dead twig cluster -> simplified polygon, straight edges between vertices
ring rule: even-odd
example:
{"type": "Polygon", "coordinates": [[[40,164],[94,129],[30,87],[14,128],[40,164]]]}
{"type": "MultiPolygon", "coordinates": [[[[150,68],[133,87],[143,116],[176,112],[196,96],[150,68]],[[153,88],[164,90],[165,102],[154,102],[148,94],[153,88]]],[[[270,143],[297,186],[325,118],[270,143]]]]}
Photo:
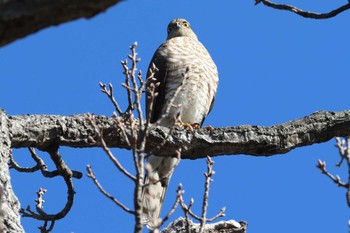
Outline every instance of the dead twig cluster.
{"type": "MultiPolygon", "coordinates": [[[[135,169],[135,175],[127,171],[108,147],[105,141],[102,129],[93,115],[89,115],[88,117],[94,129],[95,133],[91,140],[97,141],[108,157],[120,172],[131,180],[135,184],[134,193],[134,205],[133,209],[126,206],[116,198],[105,190],[96,177],[90,165],[87,166],[88,177],[92,179],[94,183],[103,195],[114,202],[118,206],[126,212],[135,216],[135,225],[134,232],[142,232],[143,224],[141,221],[142,207],[142,201],[141,199],[142,191],[147,185],[162,182],[162,176],[154,180],[150,180],[148,184],[144,183],[146,172],[151,173],[145,163],[145,159],[148,155],[145,151],[146,141],[151,123],[151,118],[154,101],[157,95],[155,91],[159,84],[154,82],[154,73],[157,68],[153,65],[150,70],[146,81],[143,80],[141,71],[137,71],[137,63],[141,60],[137,58],[136,48],[137,44],[135,43],[130,47],[131,53],[126,60],[122,61],[123,73],[125,77],[125,81],[122,85],[126,90],[127,99],[128,105],[125,111],[123,112],[113,94],[114,89],[112,84],[107,85],[100,82],[101,92],[105,93],[116,109],[113,115],[114,123],[119,126],[119,134],[124,135],[123,139],[131,149],[133,157],[133,161],[135,169]],[[142,95],[146,93],[148,105],[146,111],[146,117],[143,116],[141,101],[142,95]],[[130,68],[127,66],[130,60],[130,68]]],[[[203,209],[201,217],[198,216],[191,211],[192,201],[189,206],[185,204],[182,197],[183,192],[181,184],[177,191],[177,197],[172,207],[164,217],[152,225],[152,232],[159,232],[159,228],[166,222],[175,211],[180,204],[189,222],[189,215],[202,223],[200,232],[202,232],[206,223],[213,221],[219,217],[224,216],[224,209],[221,210],[218,215],[210,219],[206,218],[208,203],[209,189],[212,175],[214,174],[213,167],[213,161],[208,157],[207,164],[208,170],[205,174],[205,189],[203,201],[203,209]]],[[[176,151],[179,163],[181,155],[180,149],[176,151]]],[[[164,143],[160,142],[157,150],[160,150],[164,143]]]]}
{"type": "Polygon", "coordinates": [[[308,11],[303,10],[293,6],[286,4],[281,4],[272,2],[268,0],[255,0],[255,5],[262,3],[267,6],[276,9],[289,11],[306,18],[321,19],[326,19],[334,17],[343,12],[349,9],[350,9],[350,2],[347,3],[340,7],[330,11],[326,13],[319,13],[308,11]]]}
{"type": "Polygon", "coordinates": [[[339,175],[334,175],[327,171],[326,166],[326,162],[324,161],[318,160],[317,168],[321,169],[322,174],[326,175],[329,178],[336,184],[340,187],[346,188],[347,192],[346,197],[348,206],[350,207],[350,147],[349,149],[350,143],[350,137],[346,137],[346,138],[342,140],[341,138],[337,137],[336,138],[336,146],[339,152],[340,160],[340,162],[336,164],[337,168],[341,166],[344,160],[345,160],[347,165],[348,171],[348,182],[346,183],[342,181],[339,175]]]}
{"type": "MultiPolygon", "coordinates": [[[[144,178],[147,172],[147,165],[145,165],[145,159],[147,156],[145,149],[147,136],[150,128],[153,105],[155,99],[158,93],[155,91],[159,84],[155,82],[154,73],[157,69],[154,65],[150,68],[147,80],[143,80],[141,71],[137,71],[137,64],[140,60],[136,51],[137,43],[135,43],[130,47],[131,53],[128,57],[129,60],[123,60],[121,64],[123,68],[123,73],[125,77],[125,81],[122,85],[126,90],[128,106],[124,112],[122,111],[113,95],[113,85],[109,83],[108,88],[106,84],[100,83],[101,92],[105,93],[115,107],[115,111],[113,115],[114,123],[119,126],[120,132],[124,140],[131,149],[136,174],[134,175],[127,171],[113,154],[106,144],[101,129],[98,125],[94,116],[90,115],[89,120],[95,130],[95,137],[91,139],[98,141],[106,154],[119,171],[131,180],[135,184],[134,193],[134,209],[128,208],[116,198],[107,192],[98,181],[90,165],[87,165],[88,177],[92,179],[94,183],[103,195],[112,200],[114,203],[125,211],[135,216],[135,227],[134,232],[142,232],[143,224],[141,221],[142,207],[142,200],[141,198],[143,189],[149,184],[144,183],[144,178]],[[146,112],[146,117],[143,116],[141,101],[142,97],[146,93],[148,105],[146,112]],[[130,61],[130,68],[127,66],[130,61]]],[[[159,232],[159,228],[165,223],[174,212],[178,204],[178,199],[172,208],[163,219],[153,225],[152,232],[159,232]]],[[[181,150],[177,150],[176,153],[179,163],[181,155],[181,150]]],[[[153,183],[162,182],[163,176],[158,179],[150,181],[153,183]]],[[[160,142],[157,150],[161,149],[165,142],[160,142]]]]}
{"type": "Polygon", "coordinates": [[[190,201],[189,205],[186,205],[183,199],[183,195],[184,191],[181,184],[179,184],[177,191],[177,196],[175,204],[179,203],[184,213],[186,222],[186,228],[188,233],[190,233],[190,230],[192,223],[191,217],[200,222],[199,233],[201,233],[204,231],[206,223],[214,221],[220,217],[226,216],[225,215],[225,207],[220,210],[218,214],[213,217],[208,219],[207,216],[207,210],[208,206],[209,198],[210,183],[213,181],[211,177],[215,174],[213,167],[214,163],[212,159],[208,156],[207,159],[207,172],[204,173],[205,178],[204,195],[203,197],[202,212],[201,216],[196,215],[198,214],[193,213],[191,209],[194,203],[193,197],[190,201]]]}
{"type": "MultiPolygon", "coordinates": [[[[347,204],[350,208],[350,137],[347,137],[343,139],[336,137],[336,145],[335,145],[339,152],[340,160],[336,165],[338,168],[342,165],[345,160],[346,162],[348,173],[347,182],[342,181],[339,175],[334,175],[327,170],[326,167],[326,162],[324,161],[318,160],[317,168],[321,169],[322,174],[326,175],[329,179],[333,181],[338,187],[342,187],[346,189],[346,198],[347,204]]],[[[349,222],[349,228],[350,226],[350,220],[349,222]]]]}
{"type": "Polygon", "coordinates": [[[95,130],[96,134],[94,140],[99,141],[101,146],[109,158],[121,173],[130,179],[135,184],[134,193],[134,211],[127,207],[106,191],[98,181],[91,167],[87,165],[88,177],[92,179],[102,194],[113,201],[116,205],[120,207],[125,211],[135,216],[135,232],[142,232],[143,225],[141,221],[142,207],[141,195],[144,184],[145,169],[144,162],[146,155],[145,151],[146,139],[149,130],[152,105],[148,109],[148,115],[144,119],[141,102],[142,96],[146,91],[148,100],[151,104],[156,96],[155,89],[157,84],[150,82],[146,89],[146,84],[148,80],[153,79],[153,69],[150,70],[150,74],[146,81],[143,80],[141,71],[137,71],[137,64],[140,60],[136,51],[137,44],[136,42],[130,47],[131,53],[128,57],[129,60],[121,61],[125,81],[122,85],[126,90],[128,105],[125,111],[123,112],[113,95],[113,88],[112,84],[108,84],[108,90],[106,84],[100,83],[101,92],[105,93],[115,107],[115,111],[113,115],[114,119],[114,123],[118,125],[125,141],[132,150],[133,160],[136,174],[134,175],[127,171],[113,154],[106,144],[103,135],[102,131],[94,117],[90,114],[89,119],[95,130]],[[130,132],[131,137],[127,137],[126,129],[130,132]],[[128,66],[128,61],[130,61],[130,69],[128,66]]]}
{"type": "Polygon", "coordinates": [[[52,178],[57,176],[61,176],[64,180],[67,187],[67,200],[66,204],[63,209],[59,212],[55,214],[47,214],[43,209],[43,205],[44,201],[43,196],[47,190],[42,188],[41,187],[37,193],[38,199],[35,200],[36,204],[36,212],[31,209],[29,204],[26,209],[20,209],[20,213],[22,214],[22,217],[28,217],[43,221],[45,223],[39,227],[41,233],[52,232],[56,220],[64,218],[68,213],[73,205],[75,192],[74,189],[72,178],[80,179],[82,177],[82,173],[77,171],[72,171],[66,164],[63,160],[60,154],[57,146],[52,146],[46,150],[50,155],[51,160],[53,161],[57,169],[53,171],[49,171],[43,160],[39,157],[34,148],[29,148],[30,155],[36,163],[36,165],[32,167],[23,167],[19,166],[14,159],[11,151],[10,156],[9,164],[10,168],[14,169],[20,172],[27,172],[32,173],[40,170],[43,176],[47,178],[52,178]]]}

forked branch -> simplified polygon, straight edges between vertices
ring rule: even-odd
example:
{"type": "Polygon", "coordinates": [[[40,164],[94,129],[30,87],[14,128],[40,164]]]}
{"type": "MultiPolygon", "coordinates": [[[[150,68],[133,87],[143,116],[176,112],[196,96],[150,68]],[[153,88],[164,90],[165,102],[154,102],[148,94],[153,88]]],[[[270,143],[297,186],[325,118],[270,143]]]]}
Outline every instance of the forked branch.
{"type": "Polygon", "coordinates": [[[350,137],[346,137],[346,138],[342,140],[338,137],[336,139],[336,146],[339,152],[340,157],[341,159],[339,163],[335,166],[340,167],[345,159],[346,163],[346,167],[348,171],[347,183],[343,182],[338,174],[335,176],[328,171],[326,169],[326,162],[319,160],[318,161],[317,167],[321,170],[322,174],[326,175],[331,180],[340,187],[346,188],[347,189],[346,196],[347,203],[350,208],[350,137]]]}
{"type": "Polygon", "coordinates": [[[36,164],[33,168],[23,168],[18,165],[14,160],[11,153],[10,160],[10,166],[18,171],[23,172],[34,172],[40,169],[44,177],[50,178],[58,176],[62,176],[66,184],[68,191],[66,204],[63,209],[59,212],[55,214],[47,214],[43,209],[44,198],[43,197],[47,190],[42,188],[41,187],[37,193],[38,199],[35,200],[36,204],[36,212],[32,211],[30,205],[25,209],[22,208],[20,211],[23,217],[28,217],[43,221],[44,222],[43,226],[38,227],[42,233],[51,232],[54,226],[56,220],[62,219],[67,215],[71,208],[73,204],[74,198],[75,193],[73,185],[72,178],[76,178],[80,179],[83,175],[81,173],[76,171],[72,171],[65,163],[61,157],[58,150],[58,146],[52,146],[46,149],[50,155],[51,159],[54,163],[57,170],[50,172],[47,168],[42,159],[38,156],[33,148],[28,148],[36,164]]]}
{"type": "Polygon", "coordinates": [[[214,163],[212,159],[208,156],[207,159],[207,172],[204,173],[205,179],[204,192],[201,217],[200,217],[194,213],[191,209],[193,205],[194,201],[192,198],[189,204],[190,205],[186,205],[184,201],[182,196],[184,192],[180,183],[177,190],[177,195],[176,202],[180,203],[180,205],[184,213],[186,220],[186,224],[187,232],[191,232],[190,230],[192,222],[190,218],[190,216],[199,221],[200,223],[198,232],[203,233],[207,222],[211,222],[214,221],[220,217],[221,217],[225,216],[224,211],[225,213],[225,208],[222,208],[217,215],[209,219],[207,217],[207,210],[209,201],[209,197],[210,183],[213,181],[211,177],[214,175],[213,167],[214,163]]]}

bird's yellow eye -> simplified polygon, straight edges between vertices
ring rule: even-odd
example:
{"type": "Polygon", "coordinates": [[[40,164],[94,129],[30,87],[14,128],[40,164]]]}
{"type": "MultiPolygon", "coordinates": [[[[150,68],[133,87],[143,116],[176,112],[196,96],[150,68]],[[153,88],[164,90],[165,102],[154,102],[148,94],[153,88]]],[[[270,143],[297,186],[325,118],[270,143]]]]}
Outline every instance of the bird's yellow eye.
{"type": "Polygon", "coordinates": [[[173,28],[169,25],[167,29],[167,32],[170,33],[170,32],[172,29],[173,28]]]}
{"type": "Polygon", "coordinates": [[[185,21],[184,20],[183,24],[185,27],[189,27],[189,23],[185,21]]]}

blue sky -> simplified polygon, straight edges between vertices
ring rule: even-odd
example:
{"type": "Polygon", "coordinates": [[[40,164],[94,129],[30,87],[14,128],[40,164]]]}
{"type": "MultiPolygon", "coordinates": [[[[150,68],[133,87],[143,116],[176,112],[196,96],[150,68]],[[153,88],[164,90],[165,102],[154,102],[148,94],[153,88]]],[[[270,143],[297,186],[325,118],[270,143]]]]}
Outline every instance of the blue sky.
{"type": "MultiPolygon", "coordinates": [[[[116,88],[116,97],[122,106],[126,106],[125,92],[119,84],[123,81],[120,60],[125,59],[132,42],[138,41],[138,50],[141,60],[138,67],[145,72],[155,49],[166,39],[166,26],[171,19],[182,17],[189,20],[200,40],[210,52],[218,67],[220,80],[215,105],[205,124],[220,127],[246,124],[267,126],[281,123],[305,116],[320,110],[339,111],[349,109],[349,37],[348,24],[350,12],[345,12],[332,19],[324,20],[306,19],[291,13],[267,8],[262,5],[254,6],[253,1],[168,1],[150,0],[144,1],[128,0],[89,20],[79,20],[43,30],[0,49],[0,107],[6,110],[8,114],[55,114],[68,115],[88,112],[111,116],[113,107],[105,96],[99,92],[98,82],[112,82],[116,88]]],[[[210,195],[209,216],[213,216],[225,205],[227,210],[225,219],[244,220],[249,224],[249,232],[298,232],[346,232],[349,213],[345,198],[345,190],[336,186],[315,167],[318,159],[326,160],[328,169],[346,180],[346,167],[339,169],[334,166],[339,160],[334,139],[330,142],[297,149],[287,154],[261,158],[244,155],[215,157],[215,174],[210,195]]],[[[133,217],[125,213],[102,196],[90,180],[85,176],[80,180],[75,180],[76,199],[71,213],[64,219],[56,223],[54,232],[133,232],[133,217]]],[[[101,149],[81,149],[61,148],[63,158],[72,169],[84,172],[87,164],[92,166],[99,180],[109,192],[132,208],[132,183],[115,169],[101,149]]],[[[13,187],[23,206],[34,205],[35,193],[40,187],[47,188],[44,207],[47,212],[57,212],[65,205],[66,191],[62,179],[43,179],[40,174],[20,174],[11,170],[13,187]]],[[[163,210],[168,210],[174,201],[177,184],[182,183],[186,192],[184,196],[188,203],[192,196],[195,200],[194,210],[200,212],[204,178],[202,173],[206,170],[205,159],[192,161],[186,160],[182,161],[172,177],[163,210]]],[[[290,3],[309,10],[326,11],[346,3],[338,1],[294,1],[290,3]]],[[[114,152],[126,167],[132,168],[130,151],[114,149],[114,152]]],[[[14,150],[15,158],[24,165],[32,164],[26,149],[14,150]]],[[[27,232],[38,232],[39,222],[31,219],[21,219],[27,232]]],[[[48,160],[50,156],[39,152],[43,159],[48,160]]],[[[182,215],[182,211],[177,211],[172,219],[182,215]]]]}

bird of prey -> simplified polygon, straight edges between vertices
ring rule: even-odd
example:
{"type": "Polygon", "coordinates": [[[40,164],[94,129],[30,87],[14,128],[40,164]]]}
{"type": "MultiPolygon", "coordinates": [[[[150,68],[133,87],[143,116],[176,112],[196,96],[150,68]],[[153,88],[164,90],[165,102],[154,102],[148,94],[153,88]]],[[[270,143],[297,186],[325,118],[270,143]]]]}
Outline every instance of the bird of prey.
{"type": "MultiPolygon", "coordinates": [[[[170,127],[178,125],[190,125],[195,124],[201,126],[212,108],[214,101],[218,83],[218,73],[217,68],[209,53],[196,36],[187,20],[179,18],[171,21],[168,26],[167,31],[167,39],[156,51],[150,63],[149,69],[155,66],[156,68],[153,72],[154,78],[153,82],[158,84],[155,89],[158,94],[153,102],[152,109],[149,109],[150,103],[146,100],[146,109],[151,112],[151,117],[150,122],[163,126],[170,127]]],[[[147,224],[148,227],[153,228],[159,224],[159,218],[162,205],[169,180],[177,163],[177,158],[171,157],[158,157],[150,154],[147,159],[148,172],[146,176],[146,185],[144,186],[142,198],[142,222],[147,224]]]]}

